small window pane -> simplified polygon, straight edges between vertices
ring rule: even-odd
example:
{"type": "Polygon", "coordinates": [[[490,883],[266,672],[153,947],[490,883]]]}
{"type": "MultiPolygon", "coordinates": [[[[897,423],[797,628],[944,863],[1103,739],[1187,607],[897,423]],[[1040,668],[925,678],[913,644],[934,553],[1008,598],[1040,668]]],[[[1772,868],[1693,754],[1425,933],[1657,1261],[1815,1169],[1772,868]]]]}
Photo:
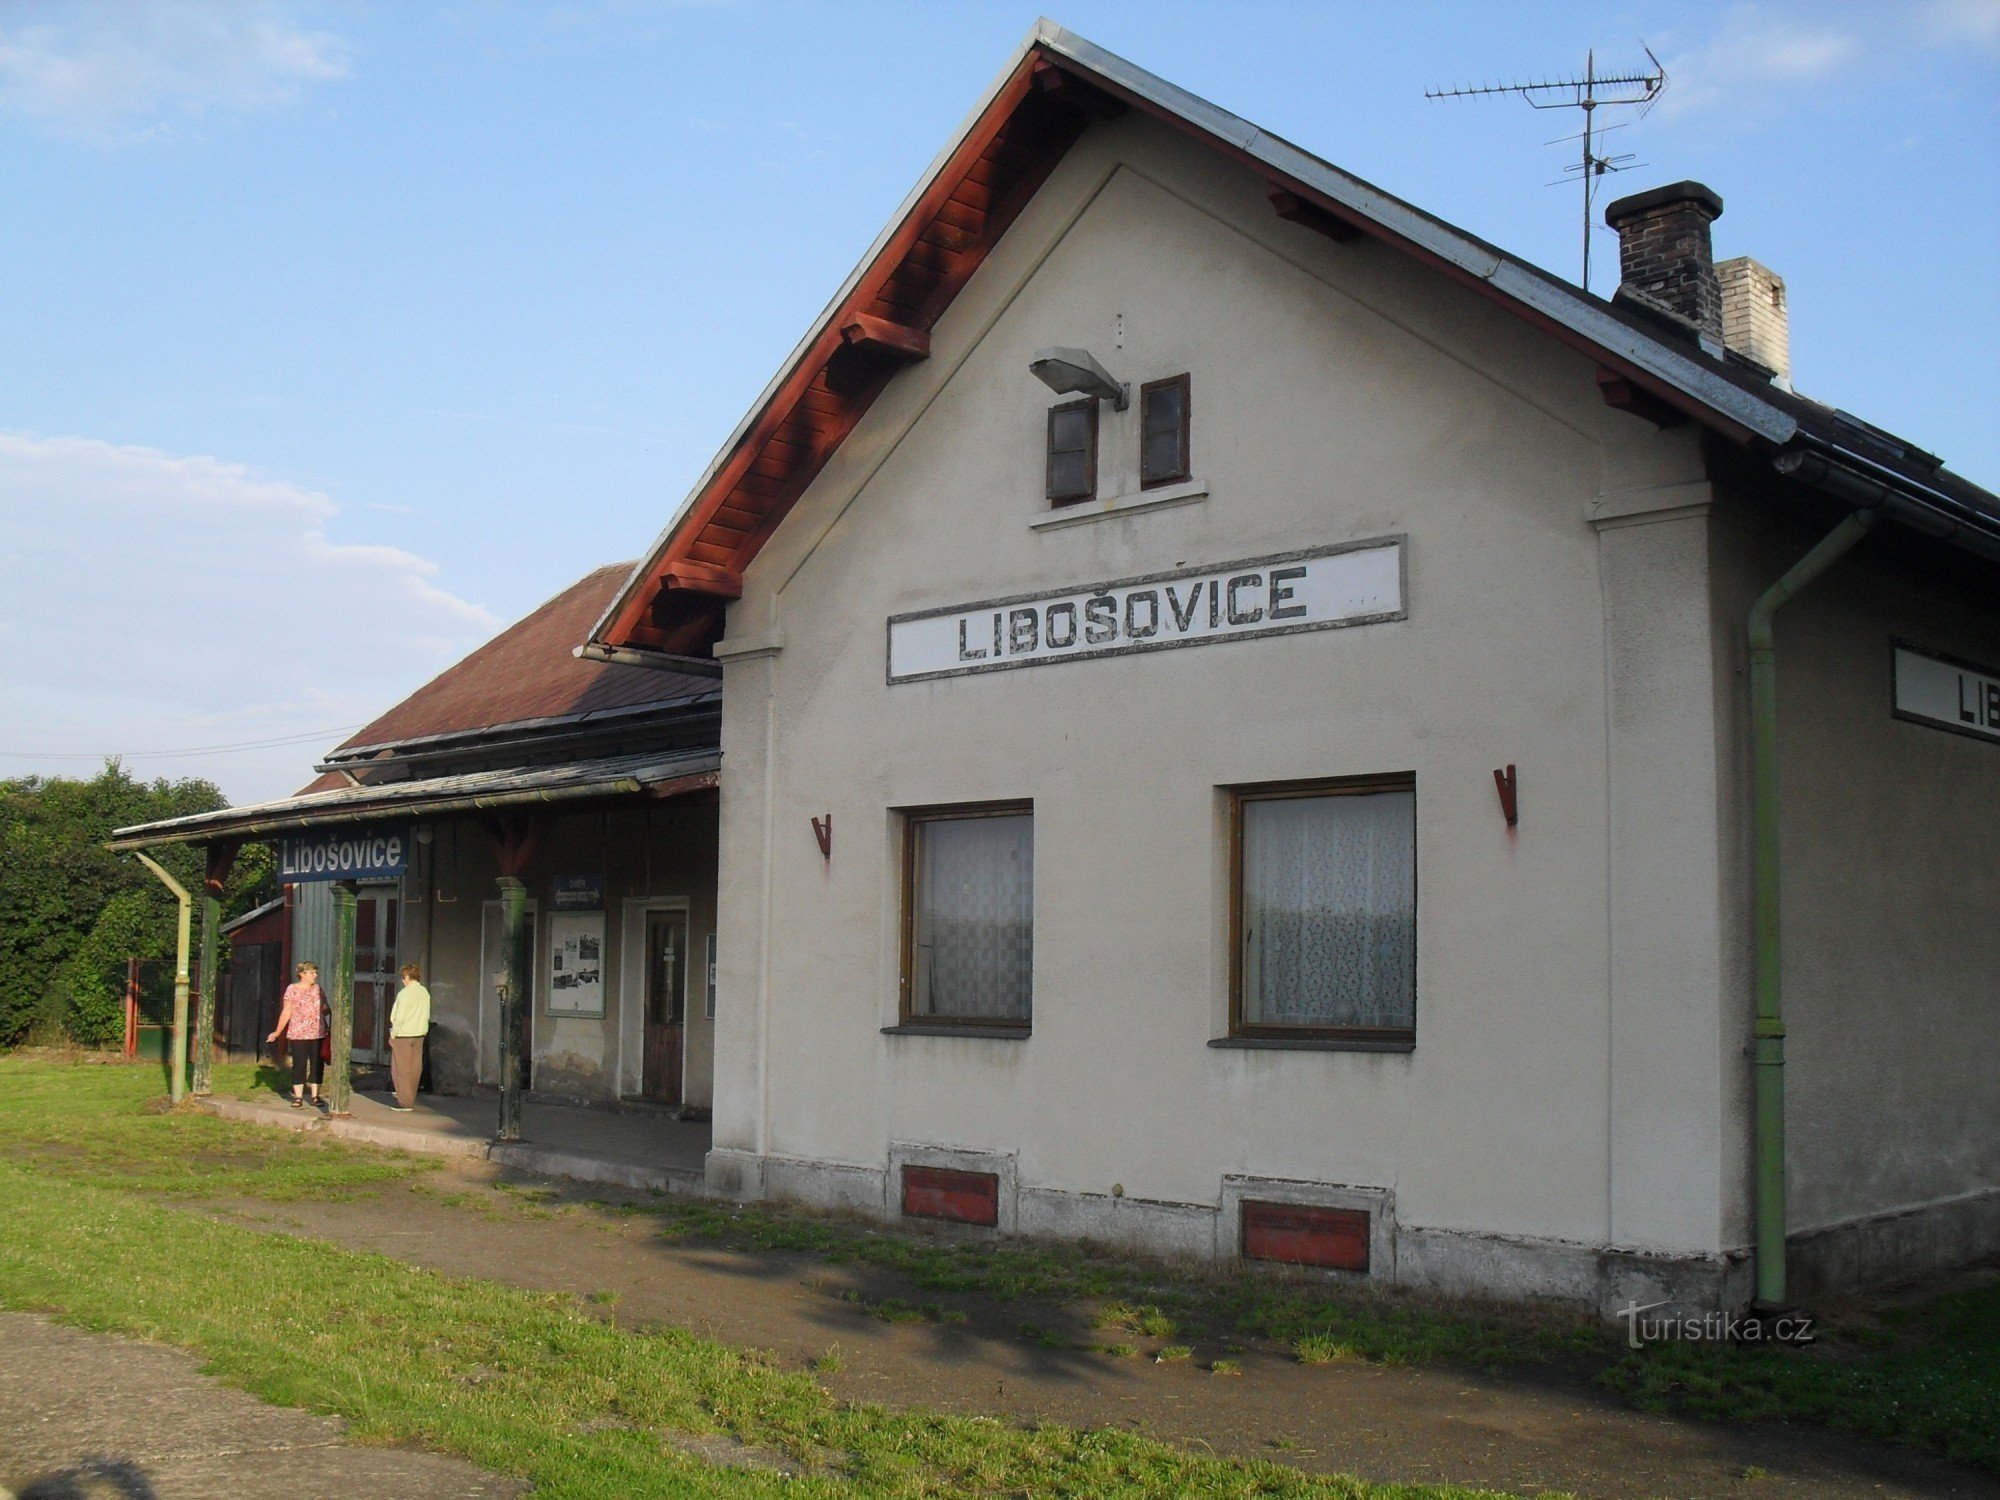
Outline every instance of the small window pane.
{"type": "Polygon", "coordinates": [[[1087,410],[1071,407],[1055,409],[1051,414],[1052,443],[1057,451],[1081,453],[1088,449],[1090,424],[1087,410]]]}
{"type": "Polygon", "coordinates": [[[1048,418],[1047,499],[1060,502],[1091,498],[1095,492],[1096,401],[1088,400],[1050,409],[1048,418]]]}
{"type": "Polygon", "coordinates": [[[1242,805],[1242,1020],[1246,1025],[1410,1030],[1414,1023],[1415,917],[1415,793],[1393,792],[1246,800],[1242,805]]]}
{"type": "Polygon", "coordinates": [[[1142,392],[1142,433],[1141,478],[1147,484],[1187,478],[1188,385],[1184,376],[1146,387],[1142,392]]]}
{"type": "Polygon", "coordinates": [[[1064,498],[1079,497],[1088,494],[1087,455],[1081,452],[1058,452],[1050,454],[1050,498],[1064,498]]]}
{"type": "Polygon", "coordinates": [[[915,1016],[1009,1024],[1029,1021],[1032,965],[1032,814],[921,820],[914,824],[913,910],[910,1011],[915,1016]]]}

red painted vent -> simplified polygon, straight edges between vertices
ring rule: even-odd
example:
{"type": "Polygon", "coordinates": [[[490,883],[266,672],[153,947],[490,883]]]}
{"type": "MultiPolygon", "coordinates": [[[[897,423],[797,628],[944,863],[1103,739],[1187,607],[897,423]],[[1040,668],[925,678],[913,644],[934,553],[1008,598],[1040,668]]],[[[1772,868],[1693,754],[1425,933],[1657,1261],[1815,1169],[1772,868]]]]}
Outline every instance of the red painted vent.
{"type": "Polygon", "coordinates": [[[1274,1261],[1352,1271],[1367,1272],[1370,1262],[1370,1214],[1364,1210],[1244,1201],[1241,1206],[1242,1255],[1246,1259],[1274,1261]]]}
{"type": "Polygon", "coordinates": [[[905,1216],[945,1220],[991,1227],[998,1224],[998,1174],[908,1165],[902,1169],[902,1211],[905,1216]]]}

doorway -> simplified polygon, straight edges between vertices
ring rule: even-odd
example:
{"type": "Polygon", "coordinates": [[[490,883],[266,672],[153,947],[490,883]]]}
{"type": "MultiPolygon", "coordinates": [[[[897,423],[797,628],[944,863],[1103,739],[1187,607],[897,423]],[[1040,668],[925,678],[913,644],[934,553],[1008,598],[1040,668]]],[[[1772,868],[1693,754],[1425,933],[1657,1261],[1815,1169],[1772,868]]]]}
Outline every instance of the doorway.
{"type": "Polygon", "coordinates": [[[644,1022],[642,1096],[649,1101],[670,1105],[681,1105],[684,1058],[688,917],[684,911],[656,910],[646,913],[644,1022]]]}
{"type": "Polygon", "coordinates": [[[360,1063],[386,1063],[390,1057],[388,1016],[398,984],[399,902],[396,893],[363,889],[357,893],[353,1009],[353,1061],[360,1063]]]}
{"type": "MultiPolygon", "coordinates": [[[[477,1082],[496,1085],[500,1082],[500,985],[506,969],[503,910],[500,901],[482,902],[478,1021],[477,1026],[477,1082]]],[[[522,1059],[523,1079],[531,1078],[535,1028],[539,942],[539,905],[532,898],[526,902],[524,916],[527,950],[524,974],[528,992],[522,997],[529,1023],[529,1057],[522,1059]]]]}

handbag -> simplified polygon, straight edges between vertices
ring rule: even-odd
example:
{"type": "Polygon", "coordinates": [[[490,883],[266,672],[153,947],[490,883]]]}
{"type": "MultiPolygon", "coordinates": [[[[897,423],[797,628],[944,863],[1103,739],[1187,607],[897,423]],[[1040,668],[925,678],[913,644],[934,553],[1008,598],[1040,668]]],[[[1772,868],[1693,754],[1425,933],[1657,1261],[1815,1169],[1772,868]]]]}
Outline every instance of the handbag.
{"type": "Polygon", "coordinates": [[[320,1001],[320,1014],[322,1033],[319,1043],[319,1054],[322,1062],[330,1062],[332,1058],[331,1038],[332,1022],[332,1012],[322,990],[320,1001]]]}

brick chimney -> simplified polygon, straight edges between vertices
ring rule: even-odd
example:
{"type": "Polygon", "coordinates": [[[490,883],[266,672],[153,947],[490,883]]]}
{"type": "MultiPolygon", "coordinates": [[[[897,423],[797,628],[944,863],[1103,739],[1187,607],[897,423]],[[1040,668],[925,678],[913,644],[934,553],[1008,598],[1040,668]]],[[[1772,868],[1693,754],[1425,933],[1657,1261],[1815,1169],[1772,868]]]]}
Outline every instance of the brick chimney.
{"type": "Polygon", "coordinates": [[[1631,300],[1668,310],[1699,336],[1719,345],[1723,342],[1722,299],[1712,251],[1710,225],[1724,211],[1721,197],[1700,183],[1684,181],[1616,200],[1605,211],[1606,223],[1620,234],[1621,295],[1636,294],[1631,300]]]}
{"type": "Polygon", "coordinates": [[[1776,382],[1789,389],[1789,345],[1787,300],[1784,280],[1751,257],[1737,257],[1717,264],[1716,270],[1721,290],[1723,339],[1726,346],[1772,371],[1776,382]]]}

